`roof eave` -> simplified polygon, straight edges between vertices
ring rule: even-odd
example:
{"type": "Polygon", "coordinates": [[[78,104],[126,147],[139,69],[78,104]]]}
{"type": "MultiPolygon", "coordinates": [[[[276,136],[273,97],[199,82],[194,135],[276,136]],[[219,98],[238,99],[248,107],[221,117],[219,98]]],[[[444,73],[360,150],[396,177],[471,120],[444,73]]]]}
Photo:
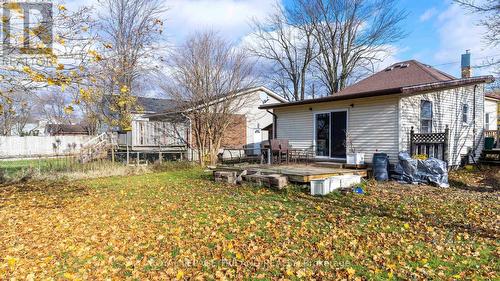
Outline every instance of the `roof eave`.
{"type": "Polygon", "coordinates": [[[310,99],[306,100],[287,103],[278,103],[260,106],[259,109],[271,109],[275,108],[292,106],[297,105],[303,105],[320,103],[327,102],[345,100],[370,97],[381,96],[393,94],[397,94],[401,93],[402,88],[392,88],[390,89],[378,90],[351,94],[330,96],[316,99],[310,99]]]}
{"type": "Polygon", "coordinates": [[[403,93],[415,93],[427,91],[448,89],[465,86],[473,85],[481,83],[492,83],[495,79],[491,76],[480,76],[478,77],[466,78],[458,79],[447,81],[430,83],[426,84],[418,85],[403,87],[402,90],[403,93]]]}
{"type": "Polygon", "coordinates": [[[380,90],[357,93],[351,94],[331,96],[323,98],[300,101],[282,104],[272,104],[260,106],[259,109],[271,109],[283,107],[287,107],[297,105],[302,105],[319,103],[343,100],[381,96],[393,94],[406,94],[422,92],[434,90],[440,90],[453,88],[483,83],[490,83],[496,80],[491,75],[489,76],[484,76],[469,78],[452,80],[418,85],[403,87],[380,90]]]}

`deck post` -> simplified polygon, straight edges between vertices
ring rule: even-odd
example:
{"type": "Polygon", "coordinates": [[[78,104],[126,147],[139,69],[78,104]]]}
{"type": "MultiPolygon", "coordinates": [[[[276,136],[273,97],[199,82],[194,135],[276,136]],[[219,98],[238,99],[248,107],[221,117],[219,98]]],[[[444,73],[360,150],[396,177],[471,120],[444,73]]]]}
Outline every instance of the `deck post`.
{"type": "Polygon", "coordinates": [[[413,146],[414,132],[414,128],[412,125],[410,132],[409,148],[410,156],[413,156],[413,146]]]}
{"type": "Polygon", "coordinates": [[[500,126],[497,127],[496,136],[496,147],[499,148],[500,148],[500,126]]]}
{"type": "Polygon", "coordinates": [[[270,148],[268,148],[267,151],[268,151],[267,156],[267,164],[270,165],[272,164],[272,157],[271,152],[272,152],[270,148]]]}
{"type": "Polygon", "coordinates": [[[127,145],[127,155],[126,156],[127,160],[126,158],[127,164],[128,166],[130,162],[130,153],[128,143],[127,145]]]}
{"type": "Polygon", "coordinates": [[[450,126],[446,125],[445,132],[443,148],[443,159],[449,166],[449,131],[449,127],[450,126]]]}
{"type": "Polygon", "coordinates": [[[140,157],[139,159],[140,155],[138,151],[136,155],[137,156],[136,161],[136,165],[139,166],[140,161],[140,157]]]}

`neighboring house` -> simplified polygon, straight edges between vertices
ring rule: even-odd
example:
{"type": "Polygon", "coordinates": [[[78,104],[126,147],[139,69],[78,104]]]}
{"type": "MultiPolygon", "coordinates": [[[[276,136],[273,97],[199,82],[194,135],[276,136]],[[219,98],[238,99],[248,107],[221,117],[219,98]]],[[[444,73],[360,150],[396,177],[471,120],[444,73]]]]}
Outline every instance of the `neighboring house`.
{"type": "Polygon", "coordinates": [[[357,152],[365,154],[366,162],[371,163],[373,154],[377,152],[388,154],[391,162],[396,163],[399,151],[409,151],[409,138],[411,127],[417,133],[440,133],[449,128],[448,162],[452,165],[459,165],[464,155],[474,147],[478,157],[483,146],[484,85],[495,80],[490,76],[457,78],[414,60],[397,63],[355,84],[332,96],[288,103],[262,105],[261,109],[272,110],[276,116],[275,129],[276,138],[289,140],[292,148],[312,150],[318,160],[345,160],[347,151],[346,142],[357,152]],[[346,141],[346,134],[351,138],[346,141]]]}
{"type": "Polygon", "coordinates": [[[485,122],[484,126],[485,130],[493,131],[498,129],[499,121],[500,121],[498,117],[498,105],[500,101],[500,94],[495,92],[485,93],[485,122]]]}
{"type": "Polygon", "coordinates": [[[12,129],[11,131],[11,135],[16,136],[39,136],[44,135],[46,122],[44,121],[37,120],[36,118],[30,117],[23,123],[16,123],[12,129]]]}
{"type": "MultiPolygon", "coordinates": [[[[157,99],[138,97],[139,110],[132,113],[132,130],[127,135],[121,134],[119,138],[119,143],[122,147],[128,144],[130,151],[155,151],[160,150],[170,152],[187,151],[192,145],[190,123],[184,116],[182,112],[189,109],[178,109],[179,102],[167,99],[157,99]]],[[[235,113],[233,125],[224,137],[222,146],[226,148],[248,148],[258,150],[262,141],[269,140],[270,134],[264,129],[273,124],[273,114],[260,110],[259,106],[265,103],[283,103],[287,101],[264,86],[242,90],[235,97],[245,103],[235,113]]],[[[214,101],[214,103],[221,102],[223,98],[214,101]]]]}
{"type": "Polygon", "coordinates": [[[81,125],[77,124],[73,125],[65,124],[47,124],[45,127],[45,135],[50,136],[57,136],[78,135],[90,135],[89,130],[85,125],[81,125]]]}

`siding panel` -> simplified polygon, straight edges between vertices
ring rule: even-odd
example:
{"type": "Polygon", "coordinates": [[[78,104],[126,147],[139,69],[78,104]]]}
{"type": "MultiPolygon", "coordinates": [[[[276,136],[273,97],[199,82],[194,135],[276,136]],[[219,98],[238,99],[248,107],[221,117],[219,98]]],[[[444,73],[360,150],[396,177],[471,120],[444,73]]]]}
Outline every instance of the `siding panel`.
{"type": "MultiPolygon", "coordinates": [[[[450,165],[459,165],[462,157],[473,147],[474,115],[474,86],[471,86],[405,97],[401,98],[401,117],[400,140],[400,150],[409,150],[409,131],[413,125],[416,132],[420,132],[420,101],[425,99],[433,102],[433,132],[443,132],[447,124],[450,129],[450,146],[449,150],[450,160],[450,165]],[[462,122],[462,105],[466,103],[469,107],[468,119],[467,122],[462,122]]],[[[484,108],[484,90],[482,86],[478,86],[476,90],[475,125],[476,130],[475,143],[477,148],[475,157],[479,157],[481,151],[483,146],[484,108]]]]}
{"type": "Polygon", "coordinates": [[[348,109],[348,129],[352,136],[353,140],[353,144],[357,152],[365,153],[366,162],[371,163],[373,153],[378,152],[388,153],[391,159],[397,159],[398,149],[398,96],[388,96],[383,98],[371,98],[306,105],[275,109],[275,113],[278,117],[277,122],[277,137],[283,139],[289,139],[293,148],[312,148],[314,144],[314,113],[323,112],[328,112],[329,110],[348,109]]]}

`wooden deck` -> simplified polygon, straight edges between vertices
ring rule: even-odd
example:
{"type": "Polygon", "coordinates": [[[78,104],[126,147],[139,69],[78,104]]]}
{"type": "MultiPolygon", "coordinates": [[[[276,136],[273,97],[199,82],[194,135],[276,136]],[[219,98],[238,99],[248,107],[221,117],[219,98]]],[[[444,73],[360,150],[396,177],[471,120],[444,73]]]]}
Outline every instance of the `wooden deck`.
{"type": "Polygon", "coordinates": [[[255,165],[248,164],[246,165],[241,165],[227,166],[225,165],[217,166],[216,171],[235,171],[239,173],[246,171],[250,173],[260,173],[266,175],[277,174],[286,176],[290,182],[299,183],[310,183],[312,180],[323,179],[334,176],[343,175],[359,175],[366,178],[368,174],[367,169],[351,169],[332,167],[317,166],[313,164],[311,165],[296,164],[284,165],[276,165],[272,166],[255,164],[255,165]]]}

